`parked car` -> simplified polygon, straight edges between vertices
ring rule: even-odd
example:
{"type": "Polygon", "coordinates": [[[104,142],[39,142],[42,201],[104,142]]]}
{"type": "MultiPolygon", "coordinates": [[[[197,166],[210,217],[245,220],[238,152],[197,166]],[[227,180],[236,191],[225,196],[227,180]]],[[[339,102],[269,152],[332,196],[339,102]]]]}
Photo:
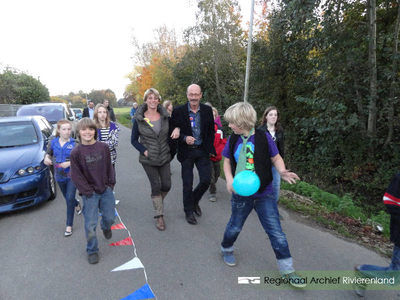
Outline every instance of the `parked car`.
{"type": "Polygon", "coordinates": [[[46,166],[44,162],[47,146],[53,130],[52,126],[44,117],[36,116],[28,116],[26,117],[10,117],[0,118],[0,213],[16,210],[36,205],[42,202],[56,198],[56,186],[53,167],[46,166]]]}
{"type": "Polygon", "coordinates": [[[16,114],[18,116],[32,116],[36,115],[45,117],[53,126],[55,129],[57,122],[61,119],[66,119],[72,122],[72,137],[75,138],[75,132],[77,120],[75,116],[68,106],[64,103],[36,103],[34,104],[24,105],[19,108],[16,114]]]}
{"type": "Polygon", "coordinates": [[[78,120],[80,120],[82,117],[83,112],[82,111],[80,108],[71,108],[72,111],[76,113],[75,114],[78,120]]]}

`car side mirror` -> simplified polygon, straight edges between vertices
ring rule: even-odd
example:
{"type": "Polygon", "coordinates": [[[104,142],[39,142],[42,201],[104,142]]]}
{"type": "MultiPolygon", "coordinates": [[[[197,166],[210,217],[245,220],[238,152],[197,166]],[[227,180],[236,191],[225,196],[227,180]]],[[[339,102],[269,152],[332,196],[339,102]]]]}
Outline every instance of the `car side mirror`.
{"type": "Polygon", "coordinates": [[[71,115],[68,119],[71,121],[74,121],[76,119],[72,116],[71,115]]]}

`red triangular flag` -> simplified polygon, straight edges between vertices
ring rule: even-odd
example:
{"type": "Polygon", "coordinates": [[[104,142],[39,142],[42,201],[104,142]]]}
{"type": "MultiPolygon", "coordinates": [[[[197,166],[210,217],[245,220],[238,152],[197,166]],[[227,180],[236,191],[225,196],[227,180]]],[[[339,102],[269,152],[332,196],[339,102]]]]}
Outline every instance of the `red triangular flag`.
{"type": "Polygon", "coordinates": [[[125,238],[125,239],[115,243],[110,244],[109,246],[120,246],[129,245],[133,245],[133,242],[131,237],[129,237],[125,238]]]}
{"type": "Polygon", "coordinates": [[[111,227],[111,230],[122,229],[126,229],[126,227],[121,223],[118,224],[111,227]]]}

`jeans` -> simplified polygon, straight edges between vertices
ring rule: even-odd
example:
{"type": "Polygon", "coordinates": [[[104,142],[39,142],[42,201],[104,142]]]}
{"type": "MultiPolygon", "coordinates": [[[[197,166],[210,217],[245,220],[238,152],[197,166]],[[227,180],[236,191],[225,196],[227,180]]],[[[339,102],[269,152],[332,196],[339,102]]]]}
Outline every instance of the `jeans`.
{"type": "Polygon", "coordinates": [[[207,190],[210,184],[211,178],[211,161],[208,154],[202,147],[198,147],[190,150],[187,157],[181,162],[181,173],[183,184],[183,200],[184,210],[187,216],[193,214],[195,205],[197,205],[204,194],[207,190]],[[195,164],[199,174],[200,182],[193,191],[193,172],[194,166],[195,164]]]}
{"type": "Polygon", "coordinates": [[[159,167],[151,166],[146,164],[142,164],[143,167],[147,175],[150,182],[151,188],[151,196],[153,197],[161,195],[161,192],[169,192],[169,191],[171,187],[171,178],[170,163],[167,163],[159,167]]]}
{"type": "Polygon", "coordinates": [[[370,278],[385,278],[396,277],[395,282],[397,282],[400,278],[400,248],[399,246],[395,246],[393,250],[391,263],[388,267],[384,267],[373,265],[362,265],[358,267],[358,269],[363,277],[370,278]]]}
{"type": "Polygon", "coordinates": [[[78,202],[75,197],[76,192],[76,188],[71,180],[68,178],[67,180],[63,181],[57,181],[57,182],[64,197],[66,201],[67,209],[67,217],[66,226],[73,226],[73,222],[75,210],[75,208],[78,204],[78,202]]]}
{"type": "Polygon", "coordinates": [[[279,269],[282,275],[294,272],[292,259],[286,237],[282,230],[279,218],[278,208],[273,193],[257,198],[245,200],[243,197],[233,193],[231,201],[232,207],[232,214],[226,228],[221,246],[221,250],[224,252],[230,252],[234,251],[233,245],[241,231],[246,219],[253,209],[255,210],[263,227],[269,238],[276,257],[279,269]]]}
{"type": "Polygon", "coordinates": [[[83,212],[85,224],[85,229],[87,241],[87,251],[86,249],[88,255],[99,252],[98,243],[96,235],[96,229],[99,216],[99,209],[102,216],[100,223],[102,230],[110,230],[112,225],[115,221],[115,200],[114,195],[112,190],[109,186],[102,194],[93,193],[90,197],[82,196],[83,200],[83,212]]]}
{"type": "Polygon", "coordinates": [[[215,195],[217,191],[216,186],[216,184],[220,175],[221,169],[220,171],[221,166],[220,165],[221,161],[211,161],[211,181],[209,191],[211,195],[215,195]]]}
{"type": "Polygon", "coordinates": [[[271,171],[272,169],[273,181],[272,180],[273,191],[274,197],[277,203],[279,200],[280,189],[281,181],[281,177],[280,175],[274,166],[272,166],[271,171]]]}

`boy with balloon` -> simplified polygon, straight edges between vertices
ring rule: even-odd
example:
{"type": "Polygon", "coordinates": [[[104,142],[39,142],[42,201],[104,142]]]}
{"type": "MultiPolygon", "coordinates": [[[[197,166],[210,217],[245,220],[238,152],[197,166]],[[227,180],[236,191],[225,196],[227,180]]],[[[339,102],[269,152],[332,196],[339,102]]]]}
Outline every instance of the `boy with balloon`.
{"type": "Polygon", "coordinates": [[[228,192],[232,193],[231,203],[232,215],[227,225],[221,245],[221,249],[224,262],[230,266],[236,266],[236,260],[233,254],[234,250],[234,244],[249,214],[254,209],[257,213],[263,227],[269,238],[274,251],[282,278],[287,279],[293,286],[301,288],[306,286],[305,279],[296,274],[293,266],[293,262],[285,235],[282,230],[279,218],[278,208],[273,194],[271,166],[275,166],[282,179],[291,184],[300,178],[295,174],[286,170],[284,162],[280,155],[274,142],[267,132],[254,128],[257,118],[255,110],[249,103],[239,102],[228,108],[224,115],[225,119],[234,133],[230,137],[222,153],[225,158],[224,163],[224,169],[228,192]]]}

